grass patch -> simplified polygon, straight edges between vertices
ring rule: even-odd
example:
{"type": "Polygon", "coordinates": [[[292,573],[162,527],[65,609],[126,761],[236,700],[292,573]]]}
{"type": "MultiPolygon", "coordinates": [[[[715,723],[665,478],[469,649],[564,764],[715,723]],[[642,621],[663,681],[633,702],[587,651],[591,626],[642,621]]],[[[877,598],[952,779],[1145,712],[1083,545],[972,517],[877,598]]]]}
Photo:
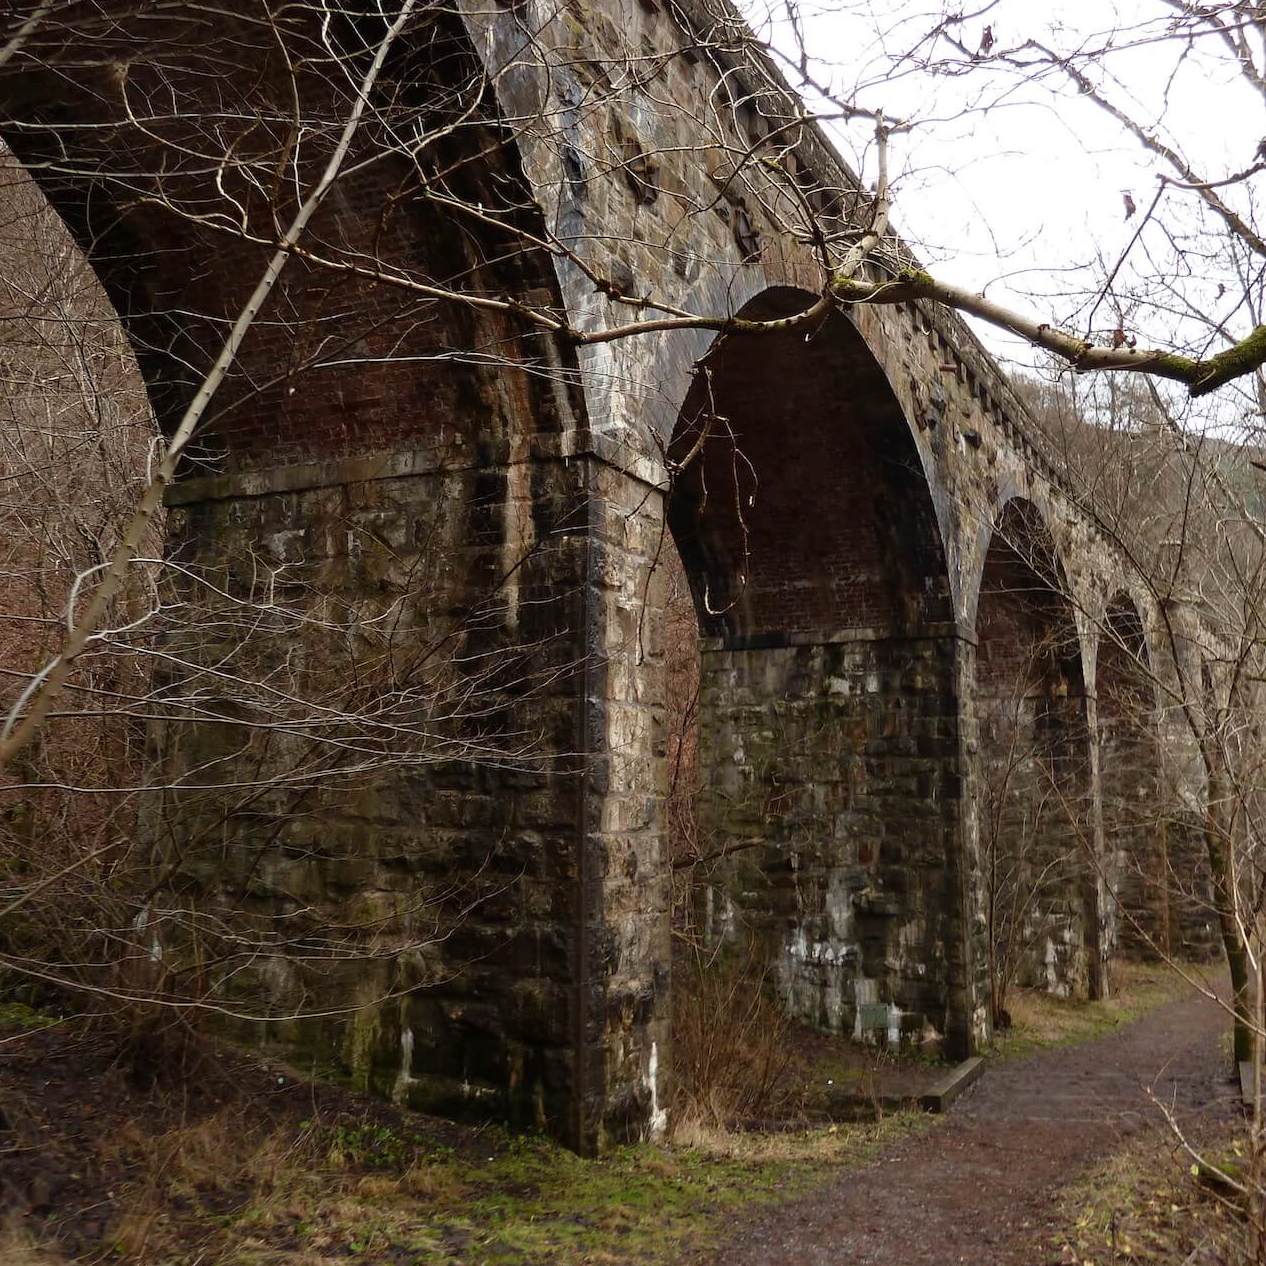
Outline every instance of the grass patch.
{"type": "Polygon", "coordinates": [[[671,1143],[622,1146],[597,1159],[583,1159],[547,1140],[410,1112],[335,1084],[309,1081],[256,1055],[207,1042],[170,1077],[142,1082],[86,1022],[66,1021],[28,1031],[8,1045],[0,1069],[0,1148],[5,1162],[0,1194],[0,1263],[45,1266],[87,1261],[116,1266],[320,1266],[359,1261],[378,1266],[673,1266],[709,1252],[748,1210],[814,1190],[849,1169],[870,1163],[898,1141],[937,1122],[921,1113],[888,1113],[877,1121],[798,1123],[798,1129],[732,1131],[700,1114],[679,1127],[671,1143]]]}
{"type": "MultiPolygon", "coordinates": [[[[1163,964],[1122,962],[1115,966],[1112,996],[1105,1001],[1062,999],[1038,990],[1014,989],[1008,1002],[1013,1021],[1011,1029],[995,1035],[992,1053],[1003,1058],[1021,1058],[1048,1048],[1096,1040],[1165,1004],[1191,995],[1193,988],[1178,971],[1163,964]]],[[[1204,968],[1191,968],[1191,973],[1207,974],[1204,968]]]]}
{"type": "Polygon", "coordinates": [[[495,1266],[615,1262],[666,1263],[711,1244],[738,1209],[812,1188],[835,1170],[868,1162],[890,1143],[922,1124],[916,1118],[890,1117],[882,1123],[775,1136],[697,1135],[688,1146],[625,1146],[598,1160],[585,1160],[547,1141],[484,1131],[487,1157],[479,1161],[378,1126],[368,1150],[341,1129],[333,1138],[318,1132],[311,1145],[324,1163],[293,1168],[278,1185],[247,1200],[226,1219],[218,1261],[246,1266],[292,1266],[353,1258],[410,1262],[410,1266],[495,1266]]]}
{"type": "Polygon", "coordinates": [[[0,1261],[7,1266],[61,1266],[65,1259],[60,1256],[52,1255],[43,1250],[21,1225],[19,1219],[11,1219],[0,1223],[0,1261]]]}
{"type": "Polygon", "coordinates": [[[65,1222],[69,1207],[55,1209],[41,1227],[0,1229],[0,1261],[40,1266],[90,1260],[137,1266],[320,1266],[359,1261],[376,1266],[664,1266],[712,1247],[743,1210],[812,1190],[837,1173],[869,1162],[899,1139],[931,1124],[922,1114],[893,1114],[876,1123],[838,1124],[784,1133],[735,1133],[696,1126],[669,1145],[620,1146],[599,1159],[583,1159],[542,1137],[523,1137],[495,1127],[462,1127],[342,1095],[337,1104],[267,1121],[248,1103],[234,1102],[198,1119],[160,1129],[136,1111],[89,1140],[82,1135],[58,1163],[101,1175],[84,1194],[90,1207],[102,1211],[101,1192],[108,1187],[109,1205],[96,1231],[65,1222]]]}
{"type": "MultiPolygon", "coordinates": [[[[1242,1260],[1243,1223],[1230,1206],[1193,1176],[1189,1157],[1162,1128],[1135,1136],[1088,1175],[1062,1192],[1058,1203],[1060,1228],[1052,1242],[1062,1261],[1082,1266],[1136,1263],[1148,1266],[1182,1266],[1198,1248],[1210,1251],[1209,1260],[1230,1263],[1242,1260]]],[[[1242,1127],[1224,1123],[1207,1129],[1198,1141],[1210,1154],[1235,1156],[1242,1127]]]]}
{"type": "Polygon", "coordinates": [[[0,1002],[0,1031],[29,1031],[44,1028],[57,1023],[57,1018],[43,1013],[24,1003],[18,1002],[0,1002]]]}

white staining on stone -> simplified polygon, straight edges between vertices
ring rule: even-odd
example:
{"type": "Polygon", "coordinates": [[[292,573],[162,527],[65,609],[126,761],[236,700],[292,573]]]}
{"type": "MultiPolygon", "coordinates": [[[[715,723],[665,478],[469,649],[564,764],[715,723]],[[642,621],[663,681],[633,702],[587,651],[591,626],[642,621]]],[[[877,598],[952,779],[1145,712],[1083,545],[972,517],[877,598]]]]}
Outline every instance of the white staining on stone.
{"type": "Polygon", "coordinates": [[[650,1109],[647,1125],[647,1137],[651,1140],[662,1138],[667,1128],[668,1118],[667,1109],[660,1106],[658,1092],[658,1050],[656,1041],[652,1041],[647,1070],[647,1078],[646,1082],[650,1097],[650,1109]]]}
{"type": "Polygon", "coordinates": [[[413,1084],[412,1067],[414,1036],[412,1029],[408,1026],[403,1026],[400,1033],[401,1055],[401,1064],[392,1090],[392,1103],[401,1104],[406,1102],[410,1086],[413,1084]]]}
{"type": "Polygon", "coordinates": [[[704,890],[704,926],[711,937],[720,942],[732,939],[737,931],[737,912],[735,904],[727,892],[713,884],[708,884],[704,890]]]}
{"type": "Polygon", "coordinates": [[[824,1024],[838,1031],[842,1027],[849,995],[855,991],[855,973],[860,954],[854,936],[851,894],[842,873],[832,874],[828,884],[825,906],[825,928],[820,918],[797,925],[786,940],[777,965],[777,976],[784,1004],[791,1014],[811,1024],[824,1024]]]}
{"type": "MultiPolygon", "coordinates": [[[[148,904],[142,907],[133,922],[134,930],[143,935],[149,925],[150,917],[150,908],[148,904]]],[[[163,956],[161,943],[156,931],[151,934],[148,954],[151,961],[157,963],[161,961],[163,956]]]]}
{"type": "Polygon", "coordinates": [[[863,1009],[878,1003],[879,995],[878,982],[870,978],[859,976],[855,983],[855,1008],[853,1037],[855,1041],[863,1041],[865,1033],[863,1026],[863,1009]]]}
{"type": "Polygon", "coordinates": [[[903,1013],[896,1005],[890,1005],[888,1011],[887,1043],[889,1047],[894,1049],[899,1046],[901,1037],[901,1022],[903,1013]]]}
{"type": "Polygon", "coordinates": [[[527,462],[525,453],[516,453],[506,468],[506,479],[503,526],[501,568],[505,581],[501,588],[507,629],[517,630],[520,604],[520,563],[530,552],[535,536],[532,514],[532,466],[527,462]]]}
{"type": "Polygon", "coordinates": [[[1077,929],[1070,924],[1059,930],[1058,935],[1065,947],[1062,953],[1053,936],[1049,935],[1045,938],[1044,962],[1046,981],[1046,991],[1055,997],[1066,998],[1072,995],[1072,982],[1070,968],[1078,946],[1079,938],[1077,929]]]}
{"type": "Polygon", "coordinates": [[[853,916],[852,891],[842,871],[834,870],[829,877],[825,901],[825,909],[829,920],[831,937],[839,944],[851,944],[853,939],[853,916]]]}
{"type": "Polygon", "coordinates": [[[261,539],[262,550],[269,559],[282,563],[293,563],[303,561],[305,529],[288,529],[266,534],[261,539]]]}

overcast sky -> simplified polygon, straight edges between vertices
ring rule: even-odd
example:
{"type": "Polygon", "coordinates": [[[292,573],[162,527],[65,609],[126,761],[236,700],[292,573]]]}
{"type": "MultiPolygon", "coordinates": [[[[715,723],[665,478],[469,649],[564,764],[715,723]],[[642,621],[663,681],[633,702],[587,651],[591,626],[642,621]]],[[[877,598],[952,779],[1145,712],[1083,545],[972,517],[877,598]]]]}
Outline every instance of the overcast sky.
{"type": "MultiPolygon", "coordinates": [[[[930,74],[912,64],[894,75],[894,66],[946,12],[988,8],[954,28],[964,45],[977,49],[988,23],[998,50],[1035,38],[1060,50],[1103,48],[1091,74],[1107,93],[1142,122],[1179,141],[1210,180],[1247,167],[1266,129],[1262,98],[1245,84],[1221,44],[1178,45],[1169,26],[1174,11],[1161,0],[1067,0],[1063,3],[1006,0],[990,5],[940,5],[921,0],[820,0],[801,9],[806,44],[814,59],[813,74],[844,98],[927,124],[892,140],[896,225],[938,275],[1024,307],[1076,320],[1077,303],[1068,296],[1087,287],[1084,265],[1115,264],[1156,192],[1160,163],[1056,75],[1047,88],[986,67],[959,78],[930,74]],[[1139,209],[1132,221],[1125,218],[1123,192],[1129,191],[1139,209]]],[[[1147,230],[1122,275],[1153,273],[1168,253],[1162,272],[1174,275],[1173,255],[1159,227],[1147,230]]],[[[836,127],[844,152],[874,180],[874,153],[866,124],[836,127]]],[[[756,0],[752,16],[786,48],[792,41],[782,1],[756,0]]],[[[1252,327],[1248,315],[1214,299],[1217,278],[1211,279],[1200,302],[1242,333],[1252,327]]],[[[996,352],[1031,363],[1034,357],[997,332],[979,330],[996,352]]],[[[1169,192],[1165,220],[1186,224],[1191,196],[1169,192]]],[[[1195,252],[1186,253],[1196,276],[1210,268],[1195,252]]],[[[1138,322],[1161,325],[1165,317],[1155,311],[1138,322]]],[[[1109,314],[1101,308],[1094,324],[1102,328],[1109,314]]]]}

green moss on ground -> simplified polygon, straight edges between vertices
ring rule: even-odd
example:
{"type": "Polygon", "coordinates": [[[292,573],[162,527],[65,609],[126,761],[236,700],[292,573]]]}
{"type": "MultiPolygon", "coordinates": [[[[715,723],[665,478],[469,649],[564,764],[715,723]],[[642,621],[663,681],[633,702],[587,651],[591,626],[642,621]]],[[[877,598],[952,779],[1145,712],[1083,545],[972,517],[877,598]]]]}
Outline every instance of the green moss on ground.
{"type": "MultiPolygon", "coordinates": [[[[220,1219],[217,1251],[202,1261],[238,1266],[293,1266],[350,1260],[406,1262],[411,1266],[563,1266],[585,1263],[668,1263],[713,1244],[740,1210],[812,1189],[841,1170],[866,1163],[899,1138],[927,1125],[927,1117],[904,1113],[875,1124],[840,1126],[776,1136],[701,1136],[694,1146],[626,1145],[599,1159],[583,1159],[545,1140],[484,1130],[485,1158],[438,1147],[406,1128],[377,1125],[315,1130],[303,1145],[312,1162],[273,1169],[270,1182],[220,1219]]],[[[178,1184],[185,1195],[198,1183],[178,1184]]]]}
{"type": "Polygon", "coordinates": [[[56,1018],[40,1011],[24,1003],[18,1002],[0,1002],[0,1030],[9,1031],[27,1031],[45,1028],[58,1022],[56,1018]]]}

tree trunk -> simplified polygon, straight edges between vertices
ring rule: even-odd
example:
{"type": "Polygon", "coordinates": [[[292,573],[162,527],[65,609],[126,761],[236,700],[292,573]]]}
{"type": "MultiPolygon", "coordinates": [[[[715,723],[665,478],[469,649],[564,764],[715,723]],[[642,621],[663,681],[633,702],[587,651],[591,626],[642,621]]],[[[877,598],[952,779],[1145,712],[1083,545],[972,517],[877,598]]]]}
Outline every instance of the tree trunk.
{"type": "Polygon", "coordinates": [[[1225,780],[1213,762],[1206,762],[1209,773],[1208,802],[1206,806],[1204,835],[1212,874],[1213,892],[1220,932],[1231,978],[1233,994],[1234,1026],[1233,1055],[1236,1073],[1240,1062],[1252,1060],[1254,1056],[1253,1006],[1249,959],[1235,914],[1239,895],[1235,890],[1235,875],[1231,854],[1231,843],[1219,820],[1220,811],[1225,802],[1225,780]]]}

